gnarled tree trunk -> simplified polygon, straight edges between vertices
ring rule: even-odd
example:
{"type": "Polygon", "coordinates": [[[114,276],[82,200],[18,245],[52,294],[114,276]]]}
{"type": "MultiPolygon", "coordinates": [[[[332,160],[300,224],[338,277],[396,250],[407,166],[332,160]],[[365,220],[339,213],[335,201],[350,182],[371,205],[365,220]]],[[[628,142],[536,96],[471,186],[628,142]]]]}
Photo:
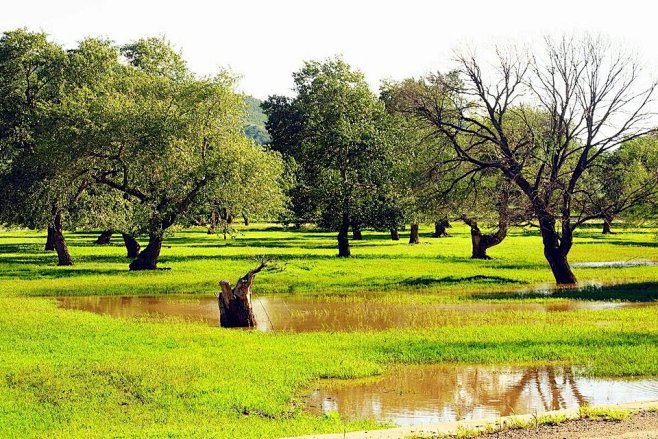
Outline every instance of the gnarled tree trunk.
{"type": "Polygon", "coordinates": [[[410,244],[419,244],[419,225],[417,224],[411,224],[410,231],[409,245],[410,244]]]}
{"type": "Polygon", "coordinates": [[[106,230],[102,232],[101,233],[97,239],[95,243],[98,245],[105,245],[110,244],[111,238],[114,233],[114,231],[110,229],[111,230],[106,230]]]}
{"type": "Polygon", "coordinates": [[[55,230],[53,226],[48,226],[47,229],[47,237],[45,246],[44,250],[47,251],[54,251],[55,249],[55,230]]]}
{"type": "Polygon", "coordinates": [[[216,294],[220,315],[220,327],[256,327],[257,323],[253,311],[251,297],[252,293],[251,289],[256,273],[260,272],[263,268],[267,265],[268,261],[262,261],[258,267],[250,271],[238,280],[235,287],[231,288],[229,281],[223,280],[220,282],[221,292],[216,294]]]}
{"type": "Polygon", "coordinates": [[[351,226],[352,230],[352,239],[355,240],[362,240],[362,232],[359,224],[355,222],[352,222],[351,226]]]}
{"type": "Polygon", "coordinates": [[[551,269],[557,284],[560,285],[565,285],[576,284],[577,280],[571,269],[567,259],[567,255],[563,254],[558,251],[553,251],[545,249],[544,252],[546,258],[549,263],[551,269]]]}
{"type": "Polygon", "coordinates": [[[249,218],[246,214],[244,214],[242,215],[243,219],[244,226],[249,226],[250,223],[249,218]]]}
{"type": "Polygon", "coordinates": [[[507,219],[501,216],[498,226],[498,230],[493,234],[483,234],[479,228],[477,222],[465,216],[462,216],[462,220],[471,228],[472,252],[472,258],[477,259],[491,259],[486,253],[487,249],[499,244],[503,241],[507,233],[507,219]]]}
{"type": "Polygon", "coordinates": [[[58,266],[69,266],[73,265],[73,261],[69,252],[67,244],[63,234],[62,217],[61,213],[58,211],[55,215],[53,224],[54,234],[53,238],[54,240],[54,246],[58,256],[58,266]]]}
{"type": "Polygon", "coordinates": [[[127,258],[136,258],[139,254],[141,247],[135,238],[131,235],[126,233],[122,233],[124,243],[127,253],[127,258]]]}
{"type": "Polygon", "coordinates": [[[145,249],[137,255],[137,257],[130,263],[129,267],[131,271],[146,270],[153,270],[157,269],[157,265],[159,258],[163,240],[163,233],[161,232],[149,233],[149,242],[145,249]]]}
{"type": "Polygon", "coordinates": [[[441,220],[434,223],[435,229],[434,234],[433,232],[432,237],[437,238],[445,236],[448,236],[447,230],[450,226],[449,222],[446,218],[441,220]]]}
{"type": "Polygon", "coordinates": [[[544,248],[544,254],[549,264],[557,284],[562,285],[576,284],[577,280],[571,269],[567,259],[567,256],[573,243],[572,231],[566,227],[567,225],[564,221],[561,236],[557,231],[555,226],[556,222],[553,216],[548,213],[542,213],[538,216],[544,248]]]}
{"type": "Polygon", "coordinates": [[[396,241],[400,240],[398,230],[394,228],[391,228],[390,230],[391,240],[396,241]]]}

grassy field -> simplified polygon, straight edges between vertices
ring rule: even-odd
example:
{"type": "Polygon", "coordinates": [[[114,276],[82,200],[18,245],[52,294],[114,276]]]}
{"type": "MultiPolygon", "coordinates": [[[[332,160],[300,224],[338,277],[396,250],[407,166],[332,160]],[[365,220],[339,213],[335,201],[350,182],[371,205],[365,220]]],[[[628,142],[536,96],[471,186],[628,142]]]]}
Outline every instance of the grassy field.
{"type": "MultiPolygon", "coordinates": [[[[265,333],[214,328],[195,323],[128,320],[57,308],[53,298],[36,296],[160,294],[181,293],[210,295],[222,277],[233,281],[254,265],[256,256],[276,256],[276,269],[258,275],[255,294],[270,293],[335,297],[347,295],[355,300],[422,302],[525,301],[561,301],[585,297],[614,300],[655,300],[658,296],[658,267],[575,268],[579,280],[604,288],[560,291],[555,298],[532,292],[553,279],[542,256],[539,236],[519,230],[491,252],[492,261],[471,261],[467,228],[451,228],[452,237],[435,239],[424,236],[418,246],[390,242],[384,234],[366,232],[364,241],[353,244],[354,259],[337,259],[333,234],[310,231],[291,231],[259,225],[250,227],[234,240],[223,240],[200,229],[180,231],[166,241],[161,265],[172,270],[130,274],[120,244],[103,247],[92,245],[95,234],[68,234],[75,267],[55,267],[56,256],[42,251],[44,233],[9,231],[0,233],[0,437],[271,437],[374,427],[370,422],[346,422],[335,416],[315,417],[302,413],[300,401],[317,380],[325,377],[352,378],[378,374],[389,365],[401,363],[578,364],[592,375],[658,375],[658,308],[650,307],[555,312],[501,311],[473,316],[456,310],[446,311],[441,325],[410,330],[301,333],[265,333]]],[[[656,228],[626,229],[607,237],[592,227],[579,233],[570,261],[574,262],[643,259],[658,261],[656,228]]]]}

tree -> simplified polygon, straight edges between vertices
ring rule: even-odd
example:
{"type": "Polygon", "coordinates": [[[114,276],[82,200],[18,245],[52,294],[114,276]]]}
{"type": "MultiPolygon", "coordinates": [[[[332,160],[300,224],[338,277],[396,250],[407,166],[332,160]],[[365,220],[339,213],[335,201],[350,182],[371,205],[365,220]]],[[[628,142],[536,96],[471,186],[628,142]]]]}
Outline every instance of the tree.
{"type": "Polygon", "coordinates": [[[576,203],[591,216],[600,213],[603,221],[603,234],[609,234],[613,233],[611,228],[613,220],[618,216],[623,215],[629,219],[638,218],[649,218],[658,203],[658,140],[655,134],[640,137],[624,143],[617,149],[606,153],[603,157],[599,166],[593,167],[582,177],[587,181],[589,190],[576,196],[576,203]]]}
{"type": "MultiPolygon", "coordinates": [[[[95,182],[120,192],[133,201],[133,219],[149,233],[149,244],[130,264],[130,270],[156,269],[165,234],[172,225],[189,223],[196,203],[220,187],[229,194],[234,194],[247,205],[250,198],[258,199],[254,192],[247,193],[240,187],[245,173],[253,171],[245,161],[262,152],[243,133],[244,108],[243,97],[234,92],[235,79],[224,71],[210,78],[196,78],[187,68],[179,55],[162,39],[147,39],[125,46],[121,52],[127,62],[110,89],[85,101],[80,100],[78,126],[83,126],[77,141],[84,144],[87,154],[94,164],[93,175],[95,182]]],[[[264,186],[272,184],[272,179],[254,175],[264,186]]],[[[253,192],[259,188],[252,183],[249,187],[253,192]]]]}
{"type": "Polygon", "coordinates": [[[395,230],[407,223],[411,223],[409,244],[419,244],[419,223],[435,221],[436,237],[441,236],[441,227],[448,223],[447,216],[455,210],[451,198],[456,193],[450,188],[446,188],[446,183],[453,171],[446,167],[436,167],[437,163],[450,163],[454,155],[451,148],[442,136],[437,136],[431,124],[424,120],[414,117],[410,107],[410,98],[418,93],[423,87],[422,81],[407,79],[400,82],[387,82],[383,84],[380,95],[393,121],[394,139],[392,154],[393,170],[390,175],[387,187],[390,193],[386,199],[391,205],[381,211],[394,213],[385,214],[381,217],[389,220],[388,228],[395,230]]]}
{"type": "Polygon", "coordinates": [[[2,155],[0,176],[3,192],[0,202],[3,221],[35,228],[48,227],[47,250],[57,250],[59,265],[73,265],[63,233],[64,225],[73,225],[70,216],[82,216],[76,209],[77,202],[92,182],[81,164],[79,152],[68,142],[65,134],[69,121],[63,114],[70,96],[99,83],[108,72],[104,63],[111,51],[105,41],[86,39],[76,49],[66,52],[59,46],[48,41],[46,34],[18,30],[5,33],[0,41],[0,75],[3,79],[0,107],[0,150],[2,155]]]}
{"type": "Polygon", "coordinates": [[[478,172],[488,169],[494,169],[516,185],[527,199],[538,222],[543,241],[544,253],[558,284],[572,284],[577,282],[568,262],[568,255],[573,243],[573,231],[590,219],[600,217],[602,213],[575,207],[574,202],[578,194],[589,191],[582,178],[591,168],[600,164],[604,155],[624,142],[645,134],[650,117],[647,106],[655,90],[655,82],[649,82],[645,88],[639,65],[633,58],[600,38],[586,37],[578,39],[564,37],[558,41],[547,39],[545,53],[528,58],[513,51],[506,53],[499,49],[495,68],[491,72],[473,55],[458,55],[461,84],[455,84],[439,74],[427,78],[425,91],[417,95],[415,101],[416,114],[433,124],[438,132],[448,139],[460,160],[471,167],[465,172],[478,172]],[[510,136],[516,120],[524,121],[524,135],[510,136]]]}
{"type": "Polygon", "coordinates": [[[307,215],[322,226],[338,231],[337,239],[340,258],[350,256],[348,231],[351,225],[356,224],[357,228],[366,226],[370,218],[369,207],[373,206],[390,167],[386,160],[388,143],[387,116],[382,104],[368,87],[361,72],[355,71],[339,57],[322,62],[307,62],[302,69],[294,74],[296,96],[292,99],[272,97],[263,105],[269,117],[267,126],[272,138],[272,147],[293,160],[297,184],[291,192],[293,210],[302,216],[307,215]]]}

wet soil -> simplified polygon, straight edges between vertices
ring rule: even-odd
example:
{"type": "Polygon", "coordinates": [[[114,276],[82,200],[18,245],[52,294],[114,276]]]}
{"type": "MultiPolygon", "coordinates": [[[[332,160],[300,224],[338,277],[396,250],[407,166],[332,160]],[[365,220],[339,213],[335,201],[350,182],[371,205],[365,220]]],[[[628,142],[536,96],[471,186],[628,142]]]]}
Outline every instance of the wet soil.
{"type": "Polygon", "coordinates": [[[542,425],[537,428],[513,430],[478,436],[479,438],[494,439],[572,439],[576,438],[589,439],[610,438],[627,439],[658,439],[658,412],[645,410],[638,412],[625,421],[610,421],[582,419],[569,421],[555,426],[542,425]]]}

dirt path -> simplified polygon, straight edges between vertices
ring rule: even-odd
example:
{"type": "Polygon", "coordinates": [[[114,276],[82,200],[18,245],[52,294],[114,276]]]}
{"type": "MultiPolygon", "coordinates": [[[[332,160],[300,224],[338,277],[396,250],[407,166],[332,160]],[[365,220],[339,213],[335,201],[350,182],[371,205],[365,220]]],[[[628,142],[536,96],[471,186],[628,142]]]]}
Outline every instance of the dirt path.
{"type": "Polygon", "coordinates": [[[541,426],[537,428],[514,430],[479,436],[477,438],[496,439],[557,439],[561,438],[570,439],[609,439],[613,438],[620,439],[658,439],[658,411],[640,411],[624,421],[594,421],[585,419],[568,421],[556,426],[541,426]]]}

